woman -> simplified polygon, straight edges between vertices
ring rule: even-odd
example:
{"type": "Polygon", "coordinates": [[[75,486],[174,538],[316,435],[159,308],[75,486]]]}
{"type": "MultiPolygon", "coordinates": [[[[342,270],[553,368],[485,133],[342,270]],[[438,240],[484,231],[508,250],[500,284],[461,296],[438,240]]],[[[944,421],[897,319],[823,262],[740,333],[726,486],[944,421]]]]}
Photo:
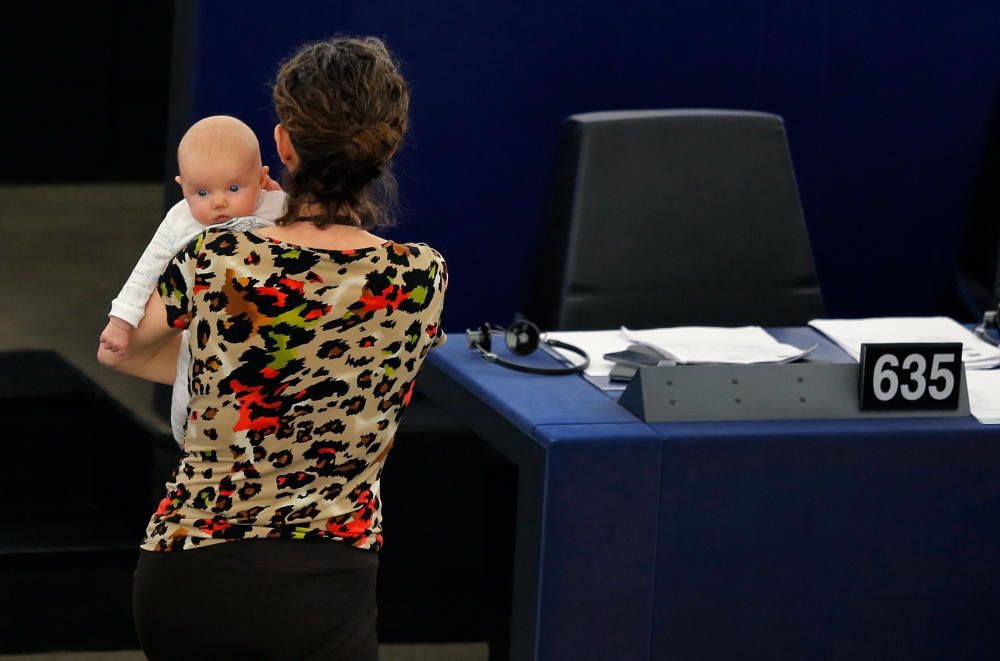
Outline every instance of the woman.
{"type": "Polygon", "coordinates": [[[277,151],[286,168],[283,184],[289,197],[288,212],[274,227],[248,233],[207,230],[170,262],[125,358],[100,348],[100,361],[123,372],[166,383],[172,382],[179,332],[190,328],[189,411],[182,459],[147,530],[135,576],[134,611],[139,639],[148,658],[376,659],[374,580],[381,537],[379,476],[426,351],[445,339],[439,321],[447,277],[442,256],[424,244],[396,244],[368,232],[388,222],[393,190],[389,164],[407,128],[408,90],[395,62],[378,39],[339,38],[305,46],[281,66],[272,93],[279,121],[274,132],[277,151]]]}

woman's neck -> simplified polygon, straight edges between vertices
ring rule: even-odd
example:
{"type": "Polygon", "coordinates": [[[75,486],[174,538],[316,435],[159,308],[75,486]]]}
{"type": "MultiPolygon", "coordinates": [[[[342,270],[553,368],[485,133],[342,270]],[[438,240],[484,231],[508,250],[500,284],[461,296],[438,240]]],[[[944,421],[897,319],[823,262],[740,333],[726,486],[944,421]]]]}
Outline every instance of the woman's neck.
{"type": "Polygon", "coordinates": [[[309,221],[299,221],[287,225],[262,228],[254,231],[259,235],[306,247],[337,250],[348,250],[376,246],[383,244],[385,240],[360,228],[344,225],[332,225],[321,229],[309,221]]]}
{"type": "MultiPolygon", "coordinates": [[[[303,203],[297,210],[297,214],[300,218],[307,219],[313,217],[325,216],[329,209],[323,205],[315,203],[303,203]]],[[[343,205],[332,210],[338,214],[356,221],[360,224],[360,220],[356,213],[347,205],[343,205]]]]}

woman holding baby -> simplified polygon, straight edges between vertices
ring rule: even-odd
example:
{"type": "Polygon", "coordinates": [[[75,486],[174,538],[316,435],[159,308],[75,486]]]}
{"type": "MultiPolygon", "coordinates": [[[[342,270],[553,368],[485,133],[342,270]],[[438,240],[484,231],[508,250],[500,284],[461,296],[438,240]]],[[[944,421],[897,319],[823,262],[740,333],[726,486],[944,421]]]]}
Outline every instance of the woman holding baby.
{"type": "MultiPolygon", "coordinates": [[[[412,394],[416,375],[428,350],[445,339],[439,323],[448,274],[442,257],[426,244],[398,244],[371,233],[391,219],[394,190],[389,164],[407,129],[408,89],[393,58],[378,39],[339,38],[304,46],[280,67],[273,89],[276,149],[287,170],[282,181],[288,207],[274,222],[234,227],[226,221],[201,232],[170,260],[124,353],[101,343],[100,361],[126,373],[173,384],[181,332],[187,330],[189,403],[183,429],[183,456],[148,526],[135,576],[134,611],[140,641],[148,658],[377,659],[375,588],[378,551],[382,543],[379,480],[399,419],[412,394]]],[[[256,186],[267,186],[267,176],[258,172],[256,186]]]]}

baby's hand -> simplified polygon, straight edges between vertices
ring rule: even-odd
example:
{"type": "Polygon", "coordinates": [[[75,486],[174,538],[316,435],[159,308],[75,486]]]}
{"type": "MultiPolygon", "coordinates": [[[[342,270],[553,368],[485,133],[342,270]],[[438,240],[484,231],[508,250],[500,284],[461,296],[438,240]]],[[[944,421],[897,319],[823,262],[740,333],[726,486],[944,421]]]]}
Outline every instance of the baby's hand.
{"type": "Polygon", "coordinates": [[[100,335],[100,343],[106,350],[124,355],[130,341],[133,330],[132,326],[125,321],[116,317],[111,316],[107,325],[100,335]]]}
{"type": "Polygon", "coordinates": [[[263,175],[264,179],[262,189],[266,191],[282,191],[281,186],[269,176],[269,166],[263,166],[263,175]]]}
{"type": "Polygon", "coordinates": [[[269,191],[281,191],[283,190],[279,184],[268,175],[264,186],[264,190],[269,191]]]}

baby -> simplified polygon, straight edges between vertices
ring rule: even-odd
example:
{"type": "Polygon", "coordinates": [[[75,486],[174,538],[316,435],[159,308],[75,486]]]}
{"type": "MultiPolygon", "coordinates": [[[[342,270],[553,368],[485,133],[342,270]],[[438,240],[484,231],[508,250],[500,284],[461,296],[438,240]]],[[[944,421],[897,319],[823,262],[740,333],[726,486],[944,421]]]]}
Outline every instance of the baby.
{"type": "MultiPolygon", "coordinates": [[[[258,141],[252,130],[238,119],[227,116],[212,116],[198,121],[185,133],[178,147],[178,182],[185,198],[169,210],[121,291],[112,303],[109,322],[101,334],[100,342],[108,350],[122,354],[126,352],[133,332],[143,317],[146,303],[169,260],[208,226],[222,225],[243,231],[270,225],[285,213],[286,196],[268,174],[268,167],[262,165],[258,141]]],[[[182,446],[188,406],[187,372],[190,359],[188,331],[184,331],[179,352],[171,408],[171,425],[175,440],[182,446]]]]}

